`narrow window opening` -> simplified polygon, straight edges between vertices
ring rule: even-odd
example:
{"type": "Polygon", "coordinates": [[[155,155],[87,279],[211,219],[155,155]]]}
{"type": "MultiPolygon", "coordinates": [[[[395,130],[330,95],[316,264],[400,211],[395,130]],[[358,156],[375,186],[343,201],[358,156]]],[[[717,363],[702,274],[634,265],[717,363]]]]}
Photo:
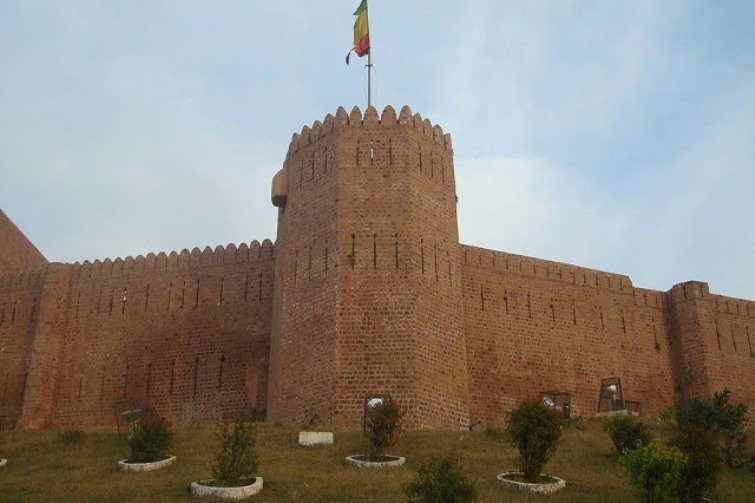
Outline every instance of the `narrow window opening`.
{"type": "Polygon", "coordinates": [[[398,235],[396,232],[395,237],[395,266],[398,270],[399,266],[399,250],[398,235]]]}
{"type": "Polygon", "coordinates": [[[195,358],[195,363],[193,377],[193,383],[192,396],[195,401],[197,396],[198,378],[199,358],[195,358]]]}
{"type": "Polygon", "coordinates": [[[5,318],[5,302],[4,302],[2,307],[2,311],[0,313],[0,327],[3,323],[5,318]]]}
{"type": "Polygon", "coordinates": [[[262,290],[263,284],[263,273],[260,273],[259,276],[258,298],[259,302],[263,300],[263,294],[262,290]]]}
{"type": "Polygon", "coordinates": [[[127,290],[128,289],[124,288],[123,293],[122,305],[122,309],[121,314],[124,314],[125,312],[126,305],[127,301],[127,290]]]}
{"type": "Polygon", "coordinates": [[[394,159],[393,155],[392,143],[390,139],[389,141],[389,164],[392,165],[394,164],[394,159]]]}
{"type": "Polygon", "coordinates": [[[722,349],[721,344],[721,335],[718,326],[716,322],[716,330],[717,344],[720,351],[722,349]]]}
{"type": "Polygon", "coordinates": [[[167,308],[169,311],[172,305],[172,292],[173,284],[171,281],[169,286],[168,297],[167,308]]]}
{"type": "Polygon", "coordinates": [[[505,312],[507,314],[509,314],[509,308],[507,292],[505,291],[504,290],[503,302],[504,300],[505,312]]]}
{"type": "Polygon", "coordinates": [[[329,253],[327,239],[325,241],[324,254],[323,258],[324,262],[324,270],[327,271],[329,266],[328,261],[328,255],[329,253]]]}
{"type": "Polygon", "coordinates": [[[33,298],[31,311],[30,316],[30,320],[31,322],[34,318],[34,315],[36,310],[36,306],[37,298],[35,295],[33,298]]]}
{"type": "Polygon", "coordinates": [[[749,355],[751,356],[755,355],[753,353],[750,336],[749,331],[749,327],[746,327],[746,334],[748,343],[749,355]]]}
{"type": "Polygon", "coordinates": [[[600,315],[601,327],[603,330],[605,329],[604,318],[602,310],[602,306],[600,310],[600,315]]]}
{"type": "Polygon", "coordinates": [[[125,369],[123,386],[122,397],[125,398],[127,394],[128,381],[129,375],[130,366],[128,364],[125,369]]]}
{"type": "Polygon", "coordinates": [[[83,376],[80,376],[79,384],[78,389],[78,398],[77,396],[78,401],[81,401],[82,394],[83,380],[83,376]]]}
{"type": "Polygon", "coordinates": [[[7,391],[8,387],[9,373],[7,373],[4,385],[4,388],[2,402],[2,403],[4,407],[6,403],[7,391]]]}
{"type": "Polygon", "coordinates": [[[485,301],[484,288],[482,285],[480,288],[481,308],[482,311],[485,311],[485,301]]]}
{"type": "Polygon", "coordinates": [[[374,146],[371,141],[370,146],[370,163],[371,165],[374,164],[374,146]]]}
{"type": "Polygon", "coordinates": [[[222,389],[223,381],[223,374],[225,358],[224,356],[221,356],[220,361],[218,373],[218,377],[217,388],[219,392],[222,389]]]}
{"type": "MultiPolygon", "coordinates": [[[[78,318],[79,314],[80,305],[81,295],[79,292],[77,295],[77,300],[75,314],[75,318],[78,318]]],[[[2,323],[1,319],[0,321],[0,325],[2,323]]],[[[3,309],[4,311],[4,306],[3,309]]]]}
{"type": "Polygon", "coordinates": [[[372,252],[373,258],[373,269],[377,269],[377,249],[376,238],[376,234],[373,234],[373,248],[372,252]]]}
{"type": "Polygon", "coordinates": [[[197,278],[196,286],[195,301],[195,306],[193,307],[197,308],[199,306],[200,290],[200,280],[201,279],[197,278]]]}
{"type": "Polygon", "coordinates": [[[245,277],[244,288],[244,293],[243,298],[244,302],[248,302],[249,279],[249,273],[246,273],[245,277]]]}
{"type": "Polygon", "coordinates": [[[423,172],[423,166],[422,153],[420,150],[419,155],[419,168],[420,172],[423,172]]]}
{"type": "Polygon", "coordinates": [[[438,258],[437,245],[434,245],[434,266],[436,282],[440,281],[439,280],[438,265],[438,258]]]}
{"type": "Polygon", "coordinates": [[[621,319],[622,325],[622,329],[623,333],[626,333],[626,321],[624,316],[623,313],[621,319]]]}
{"type": "Polygon", "coordinates": [[[577,307],[573,306],[572,310],[573,318],[572,316],[573,325],[575,326],[577,325],[577,321],[576,308],[577,307]]]}
{"type": "Polygon", "coordinates": [[[114,288],[111,288],[111,294],[110,296],[108,308],[109,308],[109,315],[112,315],[112,313],[114,302],[114,288]]]}
{"type": "Polygon", "coordinates": [[[555,309],[553,304],[550,304],[550,308],[552,321],[553,322],[555,323],[556,319],[555,318],[555,309]]]}
{"type": "Polygon", "coordinates": [[[734,328],[732,325],[731,330],[731,337],[734,350],[734,352],[737,352],[737,347],[734,330],[734,328]]]}
{"type": "Polygon", "coordinates": [[[102,371],[100,387],[100,392],[99,399],[103,401],[104,395],[105,373],[105,367],[103,367],[102,371]]]}
{"type": "Polygon", "coordinates": [[[174,390],[175,374],[175,361],[171,361],[171,368],[169,384],[169,395],[173,395],[174,390]]]}
{"type": "Polygon", "coordinates": [[[147,285],[146,289],[145,300],[144,308],[144,312],[147,312],[148,308],[150,291],[150,285],[147,285]]]}
{"type": "Polygon", "coordinates": [[[185,306],[185,300],[186,286],[186,282],[184,279],[183,283],[181,295],[181,308],[183,309],[185,306]]]}
{"type": "Polygon", "coordinates": [[[422,237],[421,240],[421,245],[420,249],[421,253],[421,271],[423,275],[425,273],[425,269],[424,264],[425,266],[424,255],[424,242],[422,237]]]}
{"type": "Polygon", "coordinates": [[[147,375],[146,392],[146,396],[149,397],[150,396],[151,384],[151,376],[152,364],[148,362],[147,367],[147,375]]]}
{"type": "Polygon", "coordinates": [[[224,284],[224,275],[221,275],[220,286],[219,296],[218,301],[218,305],[222,305],[223,304],[224,284]]]}
{"type": "Polygon", "coordinates": [[[356,260],[355,249],[355,234],[351,234],[351,253],[349,257],[352,268],[353,269],[355,265],[356,260]]]}
{"type": "Polygon", "coordinates": [[[14,304],[12,312],[11,320],[11,324],[13,324],[15,321],[16,311],[17,301],[14,300],[14,304]]]}
{"type": "Polygon", "coordinates": [[[308,281],[311,281],[312,259],[312,248],[310,245],[308,248],[308,281]]]}

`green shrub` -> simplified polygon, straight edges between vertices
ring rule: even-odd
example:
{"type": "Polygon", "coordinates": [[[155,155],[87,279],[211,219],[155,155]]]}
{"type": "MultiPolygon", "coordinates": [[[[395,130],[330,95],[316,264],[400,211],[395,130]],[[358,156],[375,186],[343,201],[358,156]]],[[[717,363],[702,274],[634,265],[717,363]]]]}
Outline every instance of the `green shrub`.
{"type": "Polygon", "coordinates": [[[730,390],[725,388],[721,393],[715,392],[712,398],[707,399],[693,398],[676,407],[676,417],[678,426],[680,430],[698,427],[719,433],[723,439],[723,449],[724,460],[730,468],[735,468],[743,465],[746,461],[746,438],[744,430],[747,419],[747,407],[741,403],[734,405],[729,402],[730,390]]]}
{"type": "Polygon", "coordinates": [[[546,406],[539,401],[525,401],[511,412],[508,418],[508,427],[507,432],[510,440],[520,453],[518,464],[519,469],[523,472],[525,479],[535,484],[538,480],[542,469],[556,450],[562,430],[563,417],[561,413],[546,406]]]}
{"type": "Polygon", "coordinates": [[[383,400],[382,403],[372,407],[367,407],[365,419],[365,433],[367,444],[367,460],[372,461],[380,461],[384,456],[385,449],[393,445],[400,431],[402,413],[398,403],[392,400],[383,400]]]}
{"type": "Polygon", "coordinates": [[[653,439],[646,425],[631,414],[614,416],[607,425],[606,429],[609,434],[618,454],[622,454],[628,450],[635,449],[638,445],[646,445],[653,439]]]}
{"type": "Polygon", "coordinates": [[[146,463],[158,461],[165,459],[167,450],[173,442],[173,434],[167,421],[163,418],[156,414],[149,414],[134,422],[133,432],[128,441],[131,449],[131,455],[128,462],[137,463],[146,463]]]}
{"type": "Polygon", "coordinates": [[[700,502],[705,494],[714,492],[718,481],[718,476],[723,464],[722,455],[718,445],[717,436],[712,432],[701,427],[690,427],[679,434],[670,444],[678,448],[689,458],[682,472],[682,482],[678,489],[677,494],[682,502],[700,502]]]}
{"type": "Polygon", "coordinates": [[[640,446],[635,449],[627,451],[620,459],[628,474],[632,485],[639,490],[643,503],[669,503],[678,501],[677,495],[682,477],[682,472],[687,462],[685,454],[675,447],[662,451],[657,442],[653,441],[644,446],[640,446]]]}
{"type": "Polygon", "coordinates": [[[221,442],[221,448],[215,459],[215,464],[212,469],[212,473],[216,485],[227,487],[243,485],[239,480],[252,477],[258,467],[258,460],[255,448],[255,433],[252,425],[239,418],[234,424],[219,426],[218,437],[221,442]]]}
{"type": "Polygon", "coordinates": [[[85,438],[85,434],[82,430],[74,429],[69,429],[58,432],[58,442],[65,445],[77,445],[81,443],[85,438]]]}
{"type": "Polygon", "coordinates": [[[462,473],[461,464],[457,455],[452,453],[442,458],[433,458],[426,464],[419,464],[415,481],[407,486],[405,492],[410,501],[425,503],[443,502],[448,503],[463,503],[476,501],[477,491],[473,483],[462,473]]]}

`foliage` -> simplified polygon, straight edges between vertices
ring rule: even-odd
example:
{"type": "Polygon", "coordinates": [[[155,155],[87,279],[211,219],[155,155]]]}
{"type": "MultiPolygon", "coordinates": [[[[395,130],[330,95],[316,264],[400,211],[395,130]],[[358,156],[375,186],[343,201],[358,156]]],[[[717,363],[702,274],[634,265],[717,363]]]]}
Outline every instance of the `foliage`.
{"type": "Polygon", "coordinates": [[[463,503],[476,501],[477,495],[477,490],[474,484],[462,473],[461,464],[458,456],[453,452],[441,458],[433,458],[426,464],[419,464],[416,480],[406,487],[405,492],[410,501],[426,503],[444,502],[449,503],[463,503]]]}
{"type": "Polygon", "coordinates": [[[227,487],[242,485],[241,479],[251,477],[258,469],[258,460],[255,448],[256,443],[254,429],[251,423],[246,422],[240,417],[236,422],[230,425],[226,424],[219,427],[217,434],[222,446],[216,457],[212,472],[216,485],[227,487]]]}
{"type": "Polygon", "coordinates": [[[652,439],[649,430],[645,424],[634,416],[630,414],[614,416],[607,425],[606,429],[609,434],[618,453],[622,454],[629,450],[636,448],[638,445],[647,445],[652,439]]]}
{"type": "Polygon", "coordinates": [[[543,468],[556,450],[562,431],[563,417],[561,413],[546,406],[539,401],[527,401],[522,403],[509,414],[508,421],[508,435],[511,442],[518,450],[520,455],[518,462],[519,469],[523,472],[525,479],[532,483],[536,483],[543,468]]]}
{"type": "Polygon", "coordinates": [[[657,442],[653,441],[644,446],[639,446],[635,449],[627,451],[619,460],[625,468],[630,478],[631,484],[640,491],[642,501],[646,503],[670,503],[679,501],[676,495],[682,478],[682,473],[686,464],[686,455],[675,446],[662,452],[657,442]]]}
{"type": "Polygon", "coordinates": [[[708,399],[693,398],[676,407],[676,418],[679,429],[684,430],[694,427],[700,427],[707,430],[717,432],[723,437],[724,443],[723,450],[724,460],[730,468],[735,468],[744,464],[746,460],[746,450],[747,438],[744,434],[747,415],[747,407],[741,403],[734,405],[729,402],[730,390],[725,388],[721,393],[715,392],[712,398],[708,399]]]}
{"type": "Polygon", "coordinates": [[[85,433],[81,430],[77,429],[67,429],[59,432],[58,435],[58,442],[65,445],[75,445],[79,444],[83,441],[85,437],[85,433]]]}
{"type": "Polygon", "coordinates": [[[379,461],[384,455],[385,449],[394,444],[396,438],[400,432],[402,412],[398,403],[392,400],[383,400],[381,403],[372,407],[367,407],[365,419],[365,434],[367,442],[367,460],[372,461],[379,461]]]}
{"type": "Polygon", "coordinates": [[[133,432],[128,441],[131,449],[131,455],[128,462],[135,463],[146,463],[158,461],[165,458],[167,449],[171,446],[173,439],[173,434],[167,421],[156,413],[147,415],[134,422],[133,432]]]}
{"type": "Polygon", "coordinates": [[[677,494],[682,502],[696,502],[701,501],[704,494],[714,491],[718,482],[718,476],[723,464],[721,452],[718,447],[718,440],[716,435],[711,431],[698,426],[694,426],[682,431],[670,444],[678,448],[689,458],[682,472],[682,482],[679,486],[677,494]]]}

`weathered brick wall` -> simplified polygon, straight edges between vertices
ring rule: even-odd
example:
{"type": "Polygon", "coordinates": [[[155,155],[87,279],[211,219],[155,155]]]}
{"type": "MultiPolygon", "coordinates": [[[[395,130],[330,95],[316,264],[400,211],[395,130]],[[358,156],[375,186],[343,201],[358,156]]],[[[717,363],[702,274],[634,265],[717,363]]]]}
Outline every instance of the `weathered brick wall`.
{"type": "Polygon", "coordinates": [[[38,270],[47,264],[47,260],[16,226],[0,208],[0,274],[17,271],[32,270],[38,270]]]}
{"type": "Polygon", "coordinates": [[[670,342],[665,315],[665,298],[663,293],[633,288],[627,277],[568,265],[471,247],[463,246],[463,291],[471,393],[471,420],[500,426],[507,412],[523,399],[537,397],[541,390],[558,390],[571,393],[573,414],[590,416],[596,413],[601,379],[617,376],[621,378],[625,399],[640,401],[645,414],[655,415],[672,403],[674,387],[670,363],[670,342]]]}
{"type": "Polygon", "coordinates": [[[20,272],[0,275],[0,428],[11,428],[16,425],[21,412],[31,352],[34,329],[45,276],[44,269],[31,272],[20,272]]]}
{"type": "Polygon", "coordinates": [[[280,210],[276,278],[276,301],[271,352],[271,416],[283,420],[301,420],[316,413],[324,420],[342,424],[360,424],[364,395],[372,393],[390,394],[399,400],[407,412],[406,423],[411,427],[457,427],[467,424],[466,354],[461,327],[461,296],[446,274],[433,268],[454,262],[453,275],[459,285],[455,199],[450,139],[405,107],[399,116],[388,106],[379,119],[375,108],[369,108],[363,116],[356,107],[349,116],[343,109],[295,135],[286,163],[288,193],[286,206],[280,210]]]}
{"type": "Polygon", "coordinates": [[[674,356],[674,369],[677,383],[687,396],[707,397],[726,388],[732,391],[731,401],[745,403],[751,411],[755,409],[755,331],[755,302],[711,294],[707,284],[702,282],[689,282],[674,286],[668,293],[670,320],[675,347],[674,356]]]}

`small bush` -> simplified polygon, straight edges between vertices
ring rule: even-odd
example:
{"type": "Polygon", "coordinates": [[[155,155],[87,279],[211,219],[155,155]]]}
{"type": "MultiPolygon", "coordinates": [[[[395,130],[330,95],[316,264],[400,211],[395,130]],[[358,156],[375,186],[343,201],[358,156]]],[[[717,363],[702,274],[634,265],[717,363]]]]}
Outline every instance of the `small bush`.
{"type": "Polygon", "coordinates": [[[392,400],[384,400],[383,402],[373,407],[368,407],[366,412],[365,423],[365,432],[367,443],[367,460],[372,461],[378,461],[382,459],[386,448],[394,444],[396,438],[400,432],[402,412],[398,404],[392,400]]]}
{"type": "Polygon", "coordinates": [[[58,437],[58,442],[65,445],[76,445],[81,444],[85,437],[85,433],[81,430],[73,429],[63,430],[64,431],[59,432],[58,437]]]}
{"type": "Polygon", "coordinates": [[[724,444],[722,448],[725,462],[731,468],[736,468],[743,465],[746,461],[746,449],[747,437],[743,434],[747,420],[747,407],[743,404],[729,404],[730,390],[725,388],[721,393],[715,392],[712,398],[707,399],[693,398],[676,408],[676,418],[679,429],[684,430],[696,427],[719,433],[723,439],[724,444]]]}
{"type": "Polygon", "coordinates": [[[146,463],[153,462],[165,459],[166,455],[166,451],[172,443],[173,439],[173,434],[167,421],[163,418],[156,414],[151,414],[141,418],[134,423],[133,432],[129,439],[129,443],[131,450],[131,455],[128,462],[137,463],[146,463]]]}
{"type": "Polygon", "coordinates": [[[613,417],[606,426],[607,431],[612,440],[617,452],[621,455],[627,451],[635,448],[639,445],[646,445],[653,439],[646,425],[641,421],[630,414],[613,417]]]}
{"type": "Polygon", "coordinates": [[[537,483],[542,469],[556,450],[561,433],[563,420],[561,413],[546,406],[539,401],[528,401],[522,403],[510,413],[508,420],[508,428],[507,432],[510,440],[519,451],[520,455],[518,465],[526,480],[533,483],[537,483]]]}
{"type": "Polygon", "coordinates": [[[221,448],[216,457],[212,473],[216,485],[227,487],[243,485],[239,480],[252,477],[258,468],[258,460],[255,448],[256,443],[253,425],[240,418],[231,425],[224,425],[219,428],[218,435],[221,444],[221,448]]]}
{"type": "Polygon", "coordinates": [[[419,464],[415,481],[407,486],[405,492],[410,501],[425,503],[443,502],[448,503],[463,503],[476,501],[477,491],[473,483],[462,473],[461,464],[457,455],[452,453],[442,458],[433,458],[426,464],[419,464]]]}
{"type": "Polygon", "coordinates": [[[688,460],[682,472],[682,482],[678,489],[677,494],[682,502],[695,502],[702,501],[703,496],[714,491],[718,481],[718,475],[723,465],[722,455],[718,445],[717,436],[712,432],[700,427],[691,427],[681,432],[679,436],[672,440],[671,445],[677,447],[687,456],[688,460]]]}
{"type": "Polygon", "coordinates": [[[675,447],[662,451],[657,442],[653,441],[644,446],[640,446],[635,449],[627,451],[619,460],[629,474],[631,484],[639,490],[643,502],[662,503],[678,501],[676,495],[679,490],[679,486],[682,479],[682,473],[687,461],[685,454],[675,447]]]}

